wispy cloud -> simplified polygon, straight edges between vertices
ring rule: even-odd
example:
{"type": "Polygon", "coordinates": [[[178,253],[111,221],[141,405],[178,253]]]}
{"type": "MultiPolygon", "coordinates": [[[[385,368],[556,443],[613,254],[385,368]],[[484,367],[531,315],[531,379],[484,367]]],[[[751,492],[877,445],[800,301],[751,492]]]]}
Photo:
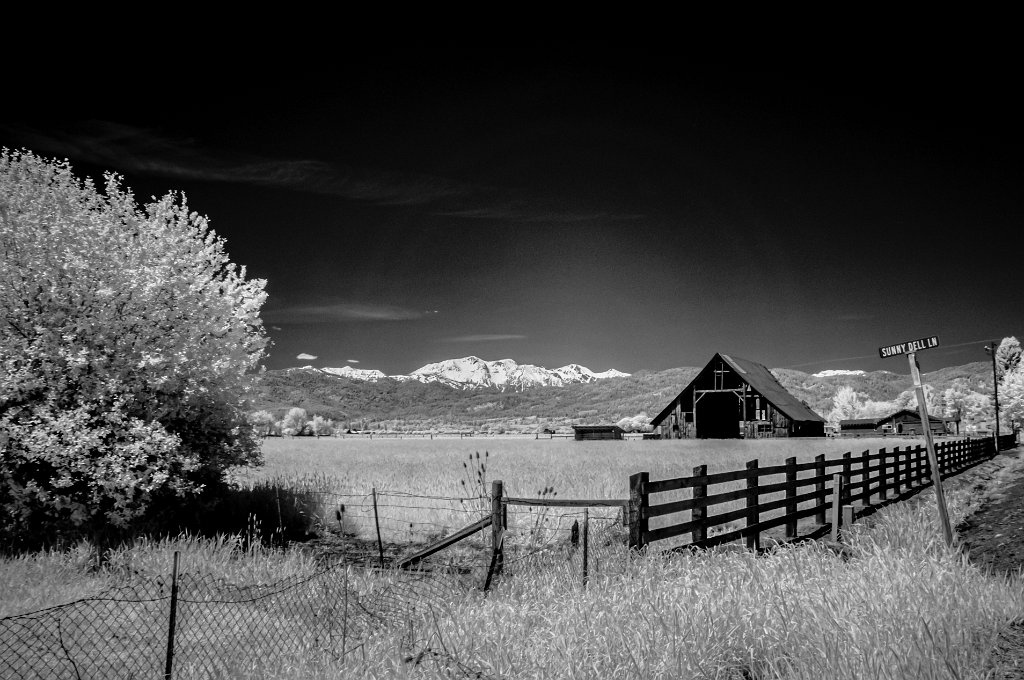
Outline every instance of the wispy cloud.
{"type": "Polygon", "coordinates": [[[34,151],[70,157],[121,173],[135,172],[191,180],[245,184],[336,196],[386,206],[422,206],[432,215],[474,220],[510,220],[523,222],[570,223],[640,219],[641,215],[614,214],[602,211],[569,209],[547,197],[512,187],[498,187],[430,175],[337,165],[309,159],[281,160],[200,148],[195,139],[171,138],[148,129],[105,121],[90,121],[77,128],[57,132],[0,125],[0,129],[12,132],[34,151]]]}
{"type": "Polygon", "coordinates": [[[481,334],[477,335],[469,335],[444,338],[439,341],[444,342],[454,342],[458,343],[469,342],[482,342],[499,341],[518,340],[527,338],[527,335],[515,334],[481,334]]]}
{"type": "Polygon", "coordinates": [[[340,196],[358,200],[390,205],[421,205],[471,193],[473,188],[445,178],[334,165],[314,160],[276,160],[235,153],[202,151],[194,140],[186,138],[172,139],[147,129],[105,121],[91,121],[79,128],[57,133],[25,128],[12,129],[33,151],[70,156],[118,172],[136,172],[194,180],[249,184],[340,196]]]}
{"type": "Polygon", "coordinates": [[[423,312],[392,305],[377,305],[357,303],[332,303],[334,304],[302,305],[263,311],[263,317],[265,321],[277,323],[317,323],[414,320],[423,317],[423,312]]]}
{"type": "Polygon", "coordinates": [[[314,360],[318,358],[316,355],[312,355],[305,353],[301,353],[296,356],[296,359],[301,360],[314,360]]]}

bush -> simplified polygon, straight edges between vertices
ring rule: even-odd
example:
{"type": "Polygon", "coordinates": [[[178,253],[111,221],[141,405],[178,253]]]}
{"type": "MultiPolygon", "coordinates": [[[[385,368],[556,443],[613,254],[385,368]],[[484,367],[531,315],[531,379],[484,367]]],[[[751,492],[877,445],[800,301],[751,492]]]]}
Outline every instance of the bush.
{"type": "Polygon", "coordinates": [[[267,343],[259,313],[266,296],[263,280],[245,280],[245,270],[232,264],[206,219],[190,212],[183,196],[170,194],[141,208],[115,175],[107,174],[104,192],[74,177],[70,165],[4,149],[0,157],[0,450],[0,532],[10,539],[56,532],[102,532],[107,528],[124,529],[158,498],[189,496],[220,480],[227,467],[260,462],[259,439],[247,423],[244,398],[267,343]]]}

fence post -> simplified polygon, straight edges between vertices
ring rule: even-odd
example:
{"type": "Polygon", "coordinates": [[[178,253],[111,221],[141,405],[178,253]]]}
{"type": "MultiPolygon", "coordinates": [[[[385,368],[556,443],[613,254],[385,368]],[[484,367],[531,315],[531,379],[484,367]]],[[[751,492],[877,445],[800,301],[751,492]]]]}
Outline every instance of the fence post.
{"type": "MultiPolygon", "coordinates": [[[[746,527],[749,529],[753,528],[759,521],[759,514],[757,509],[759,492],[758,493],[759,479],[757,474],[758,460],[756,459],[746,462],[746,468],[748,472],[747,482],[746,505],[747,510],[746,519],[746,527]]],[[[754,531],[747,534],[746,545],[749,550],[758,550],[760,547],[759,532],[754,531]]]]}
{"type": "Polygon", "coordinates": [[[879,502],[885,502],[888,497],[888,456],[884,446],[879,452],[879,481],[877,489],[878,498],[879,502]]]}
{"type": "Polygon", "coordinates": [[[893,488],[895,496],[898,497],[907,489],[906,470],[903,461],[903,457],[899,446],[895,446],[893,451],[894,457],[894,481],[893,488]]]}
{"type": "Polygon", "coordinates": [[[380,568],[384,569],[384,558],[382,542],[379,524],[376,489],[375,486],[372,490],[373,507],[378,547],[379,552],[380,568]]]}
{"type": "Polygon", "coordinates": [[[503,566],[503,547],[502,534],[504,527],[503,480],[494,480],[492,483],[492,524],[492,550],[495,557],[494,568],[494,573],[501,573],[503,566]]]}
{"type": "Polygon", "coordinates": [[[785,527],[785,538],[790,539],[796,538],[797,532],[797,503],[793,500],[797,494],[797,483],[796,457],[791,457],[786,459],[785,463],[787,468],[786,473],[786,489],[785,493],[787,498],[786,513],[789,518],[785,527]]]}
{"type": "Polygon", "coordinates": [[[583,584],[585,588],[588,581],[588,564],[589,538],[589,508],[584,508],[584,512],[583,535],[582,539],[583,545],[583,584]]]}
{"type": "Polygon", "coordinates": [[[839,473],[833,474],[833,487],[831,513],[831,540],[837,543],[839,536],[839,531],[841,524],[841,513],[843,489],[843,476],[839,473]]]}
{"type": "Polygon", "coordinates": [[[904,479],[904,491],[910,491],[915,487],[914,472],[914,462],[912,452],[912,447],[908,445],[904,449],[905,460],[904,465],[905,472],[904,479]]]}
{"type": "Polygon", "coordinates": [[[842,476],[843,474],[841,490],[842,494],[841,499],[845,502],[850,496],[849,487],[851,481],[852,471],[851,452],[845,452],[842,456],[843,460],[842,467],[842,476]]]}
{"type": "Polygon", "coordinates": [[[852,505],[848,505],[842,507],[842,523],[844,527],[850,526],[854,523],[855,519],[855,509],[852,505]]]}
{"type": "Polygon", "coordinates": [[[870,506],[871,488],[869,450],[864,450],[861,455],[860,471],[861,491],[861,498],[858,504],[861,506],[870,506]]]}
{"type": "Polygon", "coordinates": [[[177,583],[179,560],[179,551],[174,551],[173,559],[171,593],[167,645],[165,671],[164,676],[165,680],[171,680],[174,650],[174,643],[176,620],[176,610],[178,594],[178,583],[177,583]]]}
{"type": "Polygon", "coordinates": [[[630,549],[642,550],[646,543],[646,537],[648,526],[647,509],[649,501],[647,491],[649,472],[641,472],[630,476],[629,521],[629,545],[630,549]]]}
{"type": "MultiPolygon", "coordinates": [[[[691,533],[691,543],[701,543],[707,539],[707,527],[703,522],[707,517],[707,507],[693,507],[691,510],[691,521],[700,521],[703,523],[695,527],[691,533]]],[[[706,498],[707,494],[707,484],[697,484],[692,487],[692,500],[706,498]]],[[[707,465],[701,465],[693,468],[693,473],[694,477],[705,477],[707,474],[707,465]]]]}
{"type": "Polygon", "coordinates": [[[815,458],[815,474],[819,479],[815,487],[818,497],[817,502],[818,506],[818,510],[815,516],[816,524],[820,526],[826,524],[826,484],[824,478],[826,473],[825,458],[825,454],[818,454],[815,458]]]}

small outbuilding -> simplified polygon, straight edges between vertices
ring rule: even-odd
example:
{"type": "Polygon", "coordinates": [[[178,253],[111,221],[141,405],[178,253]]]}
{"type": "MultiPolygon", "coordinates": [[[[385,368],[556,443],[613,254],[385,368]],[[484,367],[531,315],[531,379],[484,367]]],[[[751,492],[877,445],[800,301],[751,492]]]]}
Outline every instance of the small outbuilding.
{"type": "MultiPolygon", "coordinates": [[[[839,422],[839,435],[846,437],[877,436],[903,435],[910,436],[923,435],[922,421],[919,413],[908,409],[903,409],[889,415],[875,418],[864,418],[843,420],[839,422]]],[[[940,436],[948,433],[947,419],[936,416],[929,415],[929,428],[933,436],[940,436]]]]}
{"type": "Polygon", "coordinates": [[[623,440],[624,430],[620,427],[616,425],[581,425],[579,426],[573,426],[574,434],[574,439],[578,441],[587,440],[623,440]]]}
{"type": "Polygon", "coordinates": [[[717,352],[699,374],[650,422],[663,438],[710,438],[825,437],[824,419],[787,391],[767,368],[757,362],[717,352]]]}

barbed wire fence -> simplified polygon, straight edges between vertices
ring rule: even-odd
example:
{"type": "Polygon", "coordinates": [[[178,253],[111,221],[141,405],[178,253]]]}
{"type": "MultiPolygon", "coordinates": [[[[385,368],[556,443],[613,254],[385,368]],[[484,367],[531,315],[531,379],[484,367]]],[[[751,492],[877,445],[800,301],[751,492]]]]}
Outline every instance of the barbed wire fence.
{"type": "MultiPolygon", "coordinates": [[[[266,665],[341,667],[352,654],[365,654],[367,640],[375,633],[389,631],[400,638],[402,661],[411,665],[435,664],[450,678],[489,678],[487,673],[438,643],[428,632],[410,628],[410,620],[440,620],[449,615],[454,592],[484,589],[493,547],[483,533],[438,553],[413,570],[394,569],[399,555],[481,518],[492,501],[489,497],[436,496],[374,489],[368,494],[320,493],[322,505],[337,508],[334,525],[324,527],[337,545],[324,551],[318,569],[310,575],[287,577],[269,584],[241,585],[185,570],[156,577],[135,576],[126,584],[91,597],[33,612],[0,618],[0,679],[48,680],[58,678],[212,678],[272,672],[266,665]],[[387,538],[388,554],[380,565],[381,527],[387,538]]],[[[584,559],[579,546],[579,523],[587,514],[578,509],[521,507],[511,510],[504,545],[504,579],[540,570],[561,569],[569,576],[580,575],[584,559]]],[[[588,517],[596,542],[621,542],[621,517],[606,507],[607,514],[588,517]]]]}

